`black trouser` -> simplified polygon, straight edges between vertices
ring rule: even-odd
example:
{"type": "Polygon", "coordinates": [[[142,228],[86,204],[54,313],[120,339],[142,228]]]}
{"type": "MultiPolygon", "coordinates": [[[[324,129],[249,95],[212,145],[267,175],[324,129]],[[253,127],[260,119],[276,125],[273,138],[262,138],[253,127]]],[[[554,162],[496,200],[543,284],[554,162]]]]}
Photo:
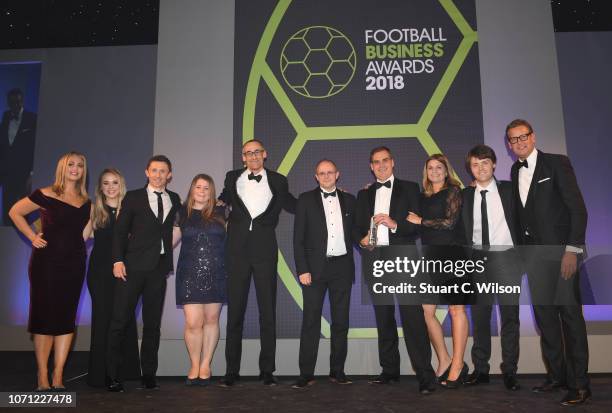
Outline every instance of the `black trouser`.
{"type": "MultiPolygon", "coordinates": [[[[420,385],[425,386],[435,382],[435,374],[431,365],[431,349],[422,305],[399,305],[399,311],[406,345],[410,361],[420,385]]],[[[377,325],[379,358],[383,373],[392,376],[400,376],[400,358],[398,344],[397,323],[395,317],[395,305],[374,305],[375,316],[377,325]]]]}
{"type": "Polygon", "coordinates": [[[126,281],[116,279],[113,315],[109,330],[109,337],[107,353],[107,372],[110,378],[116,379],[122,362],[122,345],[136,308],[139,296],[142,295],[142,309],[143,329],[140,353],[142,376],[147,377],[155,376],[158,365],[158,352],[160,340],[160,332],[161,320],[166,288],[166,275],[168,271],[160,266],[163,260],[159,260],[158,267],[150,271],[132,271],[128,265],[126,281]]]}
{"type": "Polygon", "coordinates": [[[304,377],[310,377],[314,375],[320,339],[322,310],[325,294],[329,289],[329,297],[331,313],[331,336],[330,373],[343,373],[347,354],[347,340],[349,325],[350,298],[353,278],[351,262],[352,257],[345,255],[341,257],[328,259],[320,279],[312,280],[311,286],[302,286],[303,304],[303,316],[300,340],[299,360],[300,374],[304,377]]]}
{"type": "MultiPolygon", "coordinates": [[[[516,374],[519,355],[520,325],[519,310],[519,295],[497,295],[501,319],[501,327],[500,332],[502,355],[502,362],[500,368],[503,374],[510,375],[516,374]]],[[[481,373],[488,374],[490,369],[489,361],[491,356],[491,330],[490,326],[491,320],[493,295],[479,297],[478,303],[471,306],[471,313],[473,333],[473,343],[471,355],[475,370],[481,373]]],[[[522,268],[518,265],[519,257],[515,250],[508,251],[480,252],[475,253],[475,259],[487,257],[484,274],[474,275],[474,282],[498,283],[505,286],[521,286],[522,268]]]]}
{"type": "Polygon", "coordinates": [[[588,368],[589,353],[586,326],[580,301],[579,274],[575,274],[571,279],[565,280],[560,277],[560,258],[563,253],[564,249],[560,249],[557,259],[551,259],[550,247],[538,248],[531,245],[525,253],[526,261],[535,318],[537,325],[540,330],[542,352],[549,379],[567,384],[570,389],[580,389],[589,387],[588,368]]]}
{"type": "Polygon", "coordinates": [[[264,261],[248,262],[252,261],[245,256],[238,258],[231,258],[228,262],[228,280],[227,284],[228,296],[226,338],[226,347],[225,352],[227,368],[226,374],[238,374],[240,369],[242,350],[242,340],[244,319],[252,276],[254,281],[259,312],[260,336],[261,346],[259,360],[260,372],[271,373],[275,371],[276,335],[276,303],[277,281],[277,259],[264,261]]]}

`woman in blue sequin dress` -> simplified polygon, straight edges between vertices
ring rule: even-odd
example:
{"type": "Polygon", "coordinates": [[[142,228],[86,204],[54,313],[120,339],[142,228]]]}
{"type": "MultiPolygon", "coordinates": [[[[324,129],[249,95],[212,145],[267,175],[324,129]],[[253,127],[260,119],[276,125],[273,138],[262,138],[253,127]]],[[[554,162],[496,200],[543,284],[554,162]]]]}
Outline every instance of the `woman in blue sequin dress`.
{"type": "Polygon", "coordinates": [[[210,383],[211,370],[210,365],[219,337],[219,318],[222,305],[226,300],[226,275],[224,262],[226,233],[225,228],[224,209],[215,206],[216,198],[214,182],[210,176],[200,173],[193,178],[187,199],[177,215],[174,230],[174,237],[175,246],[180,239],[181,247],[176,270],[176,303],[183,306],[185,317],[185,340],[192,366],[187,374],[186,385],[206,385],[210,383]]]}

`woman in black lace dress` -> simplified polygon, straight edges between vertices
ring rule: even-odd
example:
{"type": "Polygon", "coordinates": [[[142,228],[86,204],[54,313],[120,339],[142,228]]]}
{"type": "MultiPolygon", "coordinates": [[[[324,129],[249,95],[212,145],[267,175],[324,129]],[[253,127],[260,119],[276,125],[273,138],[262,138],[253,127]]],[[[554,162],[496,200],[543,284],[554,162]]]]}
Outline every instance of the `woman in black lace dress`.
{"type": "Polygon", "coordinates": [[[192,366],[187,374],[186,385],[206,385],[210,383],[211,372],[210,365],[219,337],[219,318],[222,305],[226,300],[226,275],[224,263],[226,233],[225,229],[224,208],[215,207],[216,197],[214,182],[210,176],[200,173],[193,178],[187,199],[177,215],[174,230],[174,244],[181,240],[181,248],[177,264],[176,277],[176,303],[183,306],[185,317],[185,340],[192,366]]]}
{"type": "MultiPolygon", "coordinates": [[[[91,296],[92,306],[91,337],[87,383],[92,386],[101,387],[106,385],[106,354],[109,328],[113,310],[115,283],[124,282],[113,277],[112,244],[113,230],[122,200],[126,192],[125,180],[119,171],[109,167],[100,174],[96,190],[96,198],[92,210],[90,226],[94,233],[94,244],[90,257],[87,278],[87,285],[91,296]]],[[[123,351],[123,358],[121,378],[125,380],[140,378],[140,366],[136,320],[133,318],[127,331],[122,345],[123,351]]]]}
{"type": "MultiPolygon", "coordinates": [[[[407,221],[421,226],[421,238],[428,259],[457,260],[462,254],[455,228],[461,212],[462,198],[460,183],[454,176],[455,174],[446,156],[439,154],[433,154],[426,160],[423,173],[423,190],[421,202],[422,218],[413,213],[409,214],[407,221]]],[[[446,347],[441,325],[435,315],[436,304],[427,304],[423,305],[429,336],[438,359],[437,375],[441,384],[448,388],[456,388],[463,380],[467,374],[467,366],[463,360],[468,334],[468,323],[464,305],[468,297],[460,291],[443,292],[439,293],[439,302],[449,305],[452,326],[453,354],[451,358],[446,347]]],[[[462,285],[467,279],[451,274],[435,273],[431,275],[432,284],[442,288],[462,285]]]]}

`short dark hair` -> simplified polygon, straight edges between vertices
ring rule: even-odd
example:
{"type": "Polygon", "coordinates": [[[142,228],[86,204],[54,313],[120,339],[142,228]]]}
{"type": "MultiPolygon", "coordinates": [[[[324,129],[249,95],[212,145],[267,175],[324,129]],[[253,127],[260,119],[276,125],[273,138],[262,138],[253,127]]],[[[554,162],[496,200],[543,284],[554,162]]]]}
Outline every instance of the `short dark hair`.
{"type": "Polygon", "coordinates": [[[172,166],[171,162],[167,156],[163,155],[153,155],[149,160],[147,164],[146,169],[148,169],[152,162],[162,162],[166,163],[170,172],[172,171],[172,166]]]}
{"type": "Polygon", "coordinates": [[[393,159],[393,155],[391,151],[388,147],[384,146],[380,146],[376,147],[371,150],[369,160],[370,158],[370,164],[372,161],[372,159],[375,154],[379,152],[385,151],[389,153],[391,159],[393,159]]]}
{"type": "Polygon", "coordinates": [[[490,159],[495,165],[496,161],[496,154],[492,148],[484,144],[480,144],[472,148],[468,153],[466,157],[465,162],[466,171],[471,175],[471,159],[476,158],[480,160],[485,159],[490,159]]]}
{"type": "Polygon", "coordinates": [[[252,143],[258,143],[265,151],[265,147],[262,141],[258,139],[254,138],[253,139],[247,140],[247,141],[243,143],[242,148],[244,148],[247,144],[252,143]]]}
{"type": "Polygon", "coordinates": [[[515,119],[509,123],[506,127],[505,133],[506,137],[507,140],[508,138],[508,131],[513,128],[520,126],[523,126],[529,129],[529,133],[533,133],[533,129],[530,123],[527,121],[523,119],[515,119]]]}
{"type": "Polygon", "coordinates": [[[12,88],[14,89],[10,89],[7,93],[7,97],[20,95],[19,96],[23,97],[24,95],[23,91],[19,88],[12,88]]]}
{"type": "Polygon", "coordinates": [[[338,170],[337,166],[334,161],[331,160],[326,158],[322,158],[324,159],[319,160],[315,166],[315,174],[318,169],[318,168],[322,163],[327,162],[332,164],[336,170],[336,171],[338,170]]]}

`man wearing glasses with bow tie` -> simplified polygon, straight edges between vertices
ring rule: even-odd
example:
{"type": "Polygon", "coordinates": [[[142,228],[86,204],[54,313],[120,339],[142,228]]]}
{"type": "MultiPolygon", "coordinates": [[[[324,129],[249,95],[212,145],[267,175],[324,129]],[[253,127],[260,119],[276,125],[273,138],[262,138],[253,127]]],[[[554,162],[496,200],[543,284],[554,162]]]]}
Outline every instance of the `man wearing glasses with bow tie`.
{"type": "Polygon", "coordinates": [[[517,205],[520,228],[530,286],[535,318],[541,334],[541,345],[548,376],[544,383],[531,389],[537,393],[550,392],[567,387],[568,393],[560,402],[564,405],[582,404],[591,397],[588,373],[588,345],[586,327],[579,298],[578,258],[584,251],[587,211],[571,163],[566,155],[546,154],[536,149],[536,136],[529,122],[517,118],[506,127],[506,135],[508,146],[518,158],[511,170],[514,197],[517,205]]]}
{"type": "Polygon", "coordinates": [[[227,368],[225,377],[221,381],[221,386],[233,386],[240,378],[239,374],[241,361],[243,325],[252,276],[255,286],[259,313],[261,350],[259,358],[260,378],[265,385],[277,385],[274,375],[275,367],[276,339],[276,304],[278,247],[275,231],[281,209],[294,214],[296,198],[289,193],[287,178],[277,172],[264,168],[264,162],[267,157],[267,153],[262,142],[255,138],[244,143],[242,150],[242,160],[246,167],[228,172],[225,179],[224,188],[218,199],[231,207],[228,224],[227,262],[228,276],[228,302],[225,352],[227,368]]]}
{"type": "MultiPolygon", "coordinates": [[[[360,247],[367,248],[374,237],[378,246],[393,245],[414,245],[418,232],[418,227],[408,222],[406,218],[410,212],[420,213],[419,188],[416,183],[399,179],[394,176],[394,159],[389,148],[381,146],[373,149],[370,153],[370,167],[376,179],[375,183],[360,191],[357,198],[356,221],[354,238],[360,240],[360,247]],[[370,228],[372,223],[376,226],[376,236],[371,238],[370,228]]],[[[419,391],[423,394],[429,394],[435,390],[435,374],[431,365],[431,351],[422,305],[399,305],[399,309],[405,341],[412,366],[415,371],[419,385],[419,391]]],[[[400,381],[400,360],[398,342],[397,323],[395,317],[395,304],[389,305],[374,305],[377,326],[379,358],[383,373],[370,381],[371,384],[382,385],[400,381]]]]}
{"type": "Polygon", "coordinates": [[[344,366],[347,354],[347,342],[351,288],[354,281],[353,244],[351,240],[355,205],[356,200],[353,195],[337,190],[336,183],[340,175],[334,162],[330,160],[320,160],[315,169],[315,178],[319,185],[313,190],[301,194],[297,202],[294,226],[294,254],[296,269],[302,289],[303,301],[303,316],[300,341],[299,360],[300,376],[293,388],[304,388],[314,383],[314,374],[321,331],[321,317],[324,298],[328,290],[331,312],[330,381],[339,384],[349,384],[353,382],[344,374],[344,366]]]}

